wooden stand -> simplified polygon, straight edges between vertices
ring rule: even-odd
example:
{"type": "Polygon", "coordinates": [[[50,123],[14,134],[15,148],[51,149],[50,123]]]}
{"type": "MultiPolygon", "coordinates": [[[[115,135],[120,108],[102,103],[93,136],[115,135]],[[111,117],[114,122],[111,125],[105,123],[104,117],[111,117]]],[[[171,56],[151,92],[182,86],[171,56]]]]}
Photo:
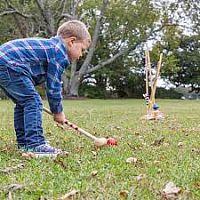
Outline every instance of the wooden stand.
{"type": "Polygon", "coordinates": [[[161,113],[157,104],[156,105],[155,97],[157,85],[157,81],[160,75],[160,71],[162,59],[163,54],[160,54],[160,57],[158,63],[157,62],[156,74],[153,80],[152,75],[152,71],[151,67],[149,51],[145,51],[145,65],[146,83],[146,93],[142,95],[145,98],[147,106],[147,114],[142,118],[149,120],[157,120],[164,119],[164,116],[162,112],[161,113]],[[149,94],[149,93],[149,82],[150,80],[151,94],[149,94]]]}

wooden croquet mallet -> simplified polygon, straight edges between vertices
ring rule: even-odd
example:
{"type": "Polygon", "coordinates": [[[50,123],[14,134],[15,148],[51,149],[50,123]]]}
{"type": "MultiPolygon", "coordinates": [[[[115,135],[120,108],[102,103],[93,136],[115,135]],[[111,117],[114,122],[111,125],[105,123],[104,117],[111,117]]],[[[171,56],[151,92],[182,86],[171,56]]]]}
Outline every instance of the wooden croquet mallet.
{"type": "MultiPolygon", "coordinates": [[[[70,127],[80,133],[86,136],[92,140],[94,141],[96,146],[99,147],[106,145],[117,145],[117,140],[113,138],[110,138],[112,137],[105,139],[107,138],[98,138],[86,131],[79,127],[75,124],[66,119],[64,123],[64,125],[66,125],[70,127]]],[[[53,115],[49,109],[45,108],[43,108],[44,111],[52,116],[53,116],[53,115]]]]}

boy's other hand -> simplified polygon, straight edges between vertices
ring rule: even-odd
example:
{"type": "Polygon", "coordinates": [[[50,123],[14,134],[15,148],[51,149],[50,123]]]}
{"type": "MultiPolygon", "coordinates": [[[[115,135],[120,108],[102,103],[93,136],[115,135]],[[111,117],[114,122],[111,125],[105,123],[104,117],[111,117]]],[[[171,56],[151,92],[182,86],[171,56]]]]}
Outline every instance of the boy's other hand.
{"type": "Polygon", "coordinates": [[[59,112],[61,113],[55,113],[53,114],[54,120],[55,121],[59,123],[64,124],[66,120],[64,112],[59,112]]]}

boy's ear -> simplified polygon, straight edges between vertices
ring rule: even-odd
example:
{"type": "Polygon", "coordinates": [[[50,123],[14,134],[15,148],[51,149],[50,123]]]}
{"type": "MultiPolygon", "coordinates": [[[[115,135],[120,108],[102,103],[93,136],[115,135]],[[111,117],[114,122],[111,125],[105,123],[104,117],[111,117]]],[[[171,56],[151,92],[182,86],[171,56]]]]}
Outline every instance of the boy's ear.
{"type": "Polygon", "coordinates": [[[72,47],[74,42],[78,39],[75,37],[70,37],[68,38],[67,39],[67,43],[68,47],[72,47]]]}

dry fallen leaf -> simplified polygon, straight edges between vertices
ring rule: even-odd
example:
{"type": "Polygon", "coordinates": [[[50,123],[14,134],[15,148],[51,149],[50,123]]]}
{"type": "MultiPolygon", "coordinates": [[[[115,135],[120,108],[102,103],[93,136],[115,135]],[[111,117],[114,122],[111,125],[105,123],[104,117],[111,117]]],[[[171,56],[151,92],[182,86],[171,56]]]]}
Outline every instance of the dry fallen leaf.
{"type": "Polygon", "coordinates": [[[98,155],[97,151],[91,151],[92,154],[94,159],[97,159],[97,155],[98,155]]]}
{"type": "Polygon", "coordinates": [[[63,196],[57,199],[58,200],[67,200],[71,197],[75,196],[79,191],[77,190],[73,190],[63,196]]]}
{"type": "Polygon", "coordinates": [[[170,144],[168,142],[164,142],[163,145],[164,147],[168,147],[170,144]]]}
{"type": "Polygon", "coordinates": [[[165,139],[163,136],[158,138],[153,142],[153,144],[151,145],[157,146],[162,145],[165,139]]]}
{"type": "Polygon", "coordinates": [[[58,158],[54,160],[54,164],[55,163],[59,165],[63,168],[66,169],[67,167],[63,160],[60,158],[58,158]]]}
{"type": "Polygon", "coordinates": [[[22,157],[26,159],[31,159],[36,158],[36,155],[35,154],[31,152],[26,152],[28,153],[22,153],[22,157]]]}
{"type": "Polygon", "coordinates": [[[13,192],[17,190],[19,190],[25,187],[23,186],[25,185],[17,184],[11,184],[4,187],[4,189],[5,191],[9,193],[9,192],[13,192]]]}
{"type": "Polygon", "coordinates": [[[198,148],[199,149],[195,148],[191,148],[193,149],[190,151],[194,152],[198,154],[200,154],[200,149],[198,148]]]}
{"type": "Polygon", "coordinates": [[[165,186],[165,187],[162,192],[162,198],[165,199],[169,200],[176,199],[177,195],[181,190],[178,186],[177,188],[176,185],[172,182],[168,182],[165,186]]]}
{"type": "Polygon", "coordinates": [[[120,192],[120,197],[123,198],[127,198],[128,196],[128,191],[126,190],[120,192]]]}
{"type": "Polygon", "coordinates": [[[128,159],[127,157],[126,163],[136,163],[137,162],[137,158],[133,157],[129,157],[128,159]]]}
{"type": "Polygon", "coordinates": [[[163,172],[161,171],[163,170],[159,168],[157,171],[159,173],[163,172]]]}
{"type": "Polygon", "coordinates": [[[12,151],[12,144],[7,144],[4,146],[3,147],[1,151],[2,152],[8,152],[12,151]]]}
{"type": "Polygon", "coordinates": [[[114,127],[118,130],[121,130],[122,128],[118,126],[116,126],[114,127]]]}
{"type": "Polygon", "coordinates": [[[46,197],[40,196],[38,200],[48,200],[46,197]]]}
{"type": "Polygon", "coordinates": [[[7,167],[4,169],[0,169],[0,172],[7,173],[14,172],[24,168],[24,164],[23,163],[19,163],[21,164],[17,164],[16,166],[7,167]]]}
{"type": "Polygon", "coordinates": [[[97,152],[95,151],[91,151],[94,157],[98,156],[97,155],[97,152]]]}
{"type": "Polygon", "coordinates": [[[137,176],[136,179],[137,181],[141,181],[142,179],[146,178],[146,174],[141,174],[137,176]]]}
{"type": "Polygon", "coordinates": [[[153,161],[154,165],[159,166],[159,165],[161,162],[157,160],[155,160],[153,161]]]}
{"type": "Polygon", "coordinates": [[[178,145],[178,147],[183,147],[184,143],[183,145],[183,142],[179,142],[178,145]]]}
{"type": "Polygon", "coordinates": [[[94,176],[95,176],[99,173],[97,172],[99,171],[96,170],[92,171],[91,175],[94,176]]]}
{"type": "Polygon", "coordinates": [[[143,147],[144,146],[147,146],[147,143],[146,142],[142,142],[143,147]]]}

